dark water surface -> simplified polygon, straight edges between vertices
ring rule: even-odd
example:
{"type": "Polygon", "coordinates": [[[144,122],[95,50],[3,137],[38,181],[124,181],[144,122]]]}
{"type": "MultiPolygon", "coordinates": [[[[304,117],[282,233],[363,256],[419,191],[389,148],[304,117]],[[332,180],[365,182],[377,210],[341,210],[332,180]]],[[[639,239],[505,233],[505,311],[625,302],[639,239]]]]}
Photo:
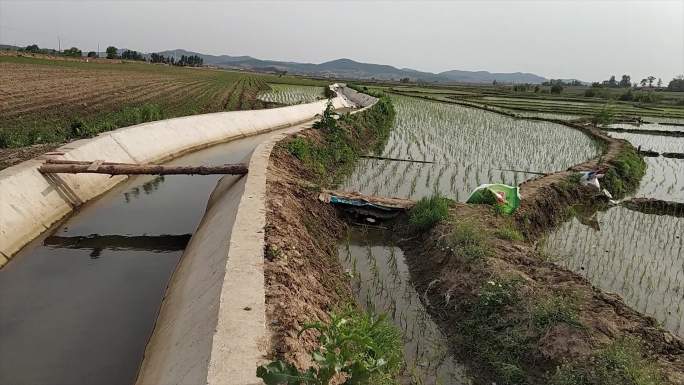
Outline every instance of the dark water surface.
{"type": "MultiPolygon", "coordinates": [[[[0,272],[0,385],[84,385],[101,384],[124,385],[133,383],[169,279],[191,235],[195,230],[204,212],[208,197],[220,176],[144,176],[131,178],[95,201],[90,203],[25,247],[0,272]]],[[[271,134],[265,134],[219,145],[181,157],[169,164],[217,164],[241,162],[252,152],[255,146],[271,134]]]]}

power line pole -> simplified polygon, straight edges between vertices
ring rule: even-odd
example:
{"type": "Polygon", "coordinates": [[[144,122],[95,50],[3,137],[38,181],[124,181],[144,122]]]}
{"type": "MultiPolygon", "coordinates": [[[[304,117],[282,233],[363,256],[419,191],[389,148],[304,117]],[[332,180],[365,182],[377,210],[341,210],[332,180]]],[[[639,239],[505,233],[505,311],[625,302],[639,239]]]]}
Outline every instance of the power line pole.
{"type": "Polygon", "coordinates": [[[61,40],[59,36],[58,37],[58,53],[61,53],[61,40]]]}

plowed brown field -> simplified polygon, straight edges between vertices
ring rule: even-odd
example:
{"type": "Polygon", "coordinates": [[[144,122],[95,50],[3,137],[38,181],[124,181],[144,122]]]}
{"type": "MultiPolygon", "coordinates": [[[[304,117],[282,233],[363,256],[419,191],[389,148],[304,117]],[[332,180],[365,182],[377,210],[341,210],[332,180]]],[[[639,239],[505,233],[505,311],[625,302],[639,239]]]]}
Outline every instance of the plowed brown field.
{"type": "Polygon", "coordinates": [[[258,91],[269,89],[267,82],[322,85],[317,82],[300,78],[250,74],[205,68],[183,68],[152,64],[131,62],[93,63],[0,55],[0,169],[23,159],[14,155],[26,152],[8,149],[35,145],[56,144],[120,127],[152,120],[217,111],[266,108],[271,106],[256,99],[258,91]]]}

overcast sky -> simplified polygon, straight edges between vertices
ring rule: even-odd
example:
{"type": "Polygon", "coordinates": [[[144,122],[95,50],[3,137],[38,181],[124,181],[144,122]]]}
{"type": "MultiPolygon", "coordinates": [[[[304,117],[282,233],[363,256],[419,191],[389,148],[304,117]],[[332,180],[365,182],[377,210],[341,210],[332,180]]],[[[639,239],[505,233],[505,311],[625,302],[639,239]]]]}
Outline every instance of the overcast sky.
{"type": "Polygon", "coordinates": [[[586,0],[564,1],[446,1],[432,2],[306,1],[300,2],[172,1],[34,1],[0,0],[0,43],[24,46],[33,43],[43,47],[56,48],[59,35],[62,48],[76,46],[85,51],[112,45],[148,52],[179,48],[210,54],[247,55],[262,59],[286,60],[318,63],[343,57],[361,61],[436,72],[454,69],[499,72],[530,72],[551,78],[577,78],[588,81],[604,79],[611,75],[631,74],[633,82],[652,74],[666,81],[684,72],[684,0],[658,1],[606,1],[586,0]]]}

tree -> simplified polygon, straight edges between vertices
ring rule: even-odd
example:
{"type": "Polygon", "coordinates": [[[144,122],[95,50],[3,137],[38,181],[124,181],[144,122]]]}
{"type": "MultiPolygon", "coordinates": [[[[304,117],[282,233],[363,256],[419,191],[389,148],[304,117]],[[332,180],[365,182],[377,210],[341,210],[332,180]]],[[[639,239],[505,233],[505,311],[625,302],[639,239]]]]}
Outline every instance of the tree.
{"type": "Polygon", "coordinates": [[[608,86],[611,87],[617,87],[617,82],[615,76],[611,76],[609,80],[608,81],[608,86]]]}
{"type": "Polygon", "coordinates": [[[625,88],[626,88],[631,86],[631,78],[630,76],[625,74],[626,75],[622,75],[622,77],[619,83],[619,86],[625,88]]]}
{"type": "Polygon", "coordinates": [[[678,76],[671,80],[668,85],[668,90],[671,91],[684,92],[684,75],[678,75],[678,76]]]}
{"type": "Polygon", "coordinates": [[[657,87],[660,88],[661,88],[663,83],[661,78],[658,78],[657,87]]]}
{"type": "Polygon", "coordinates": [[[654,82],[656,78],[653,76],[648,76],[647,78],[649,86],[649,88],[652,88],[653,84],[653,82],[654,82]]]}
{"type": "Polygon", "coordinates": [[[551,87],[550,92],[555,94],[559,94],[562,92],[563,88],[561,84],[559,83],[554,83],[551,87]]]}
{"type": "Polygon", "coordinates": [[[107,59],[114,59],[118,58],[118,52],[117,48],[113,46],[110,46],[106,48],[106,55],[107,59]]]}
{"type": "Polygon", "coordinates": [[[400,82],[403,83],[409,83],[410,81],[411,80],[407,77],[400,79],[400,82]]]}
{"type": "Polygon", "coordinates": [[[137,60],[141,61],[145,59],[144,58],[139,52],[136,51],[126,50],[122,52],[121,57],[122,59],[131,60],[137,60]]]}
{"type": "Polygon", "coordinates": [[[33,44],[32,45],[28,45],[25,49],[25,51],[33,53],[38,53],[40,50],[38,46],[39,45],[33,44]]]}
{"type": "Polygon", "coordinates": [[[647,79],[643,79],[640,81],[640,85],[643,87],[645,87],[648,81],[647,79]]]}
{"type": "Polygon", "coordinates": [[[81,57],[82,55],[82,51],[76,47],[71,47],[71,48],[64,50],[62,54],[65,56],[76,57],[81,57]]]}
{"type": "Polygon", "coordinates": [[[97,58],[98,56],[98,54],[94,51],[90,51],[87,53],[87,57],[92,58],[97,58]]]}

